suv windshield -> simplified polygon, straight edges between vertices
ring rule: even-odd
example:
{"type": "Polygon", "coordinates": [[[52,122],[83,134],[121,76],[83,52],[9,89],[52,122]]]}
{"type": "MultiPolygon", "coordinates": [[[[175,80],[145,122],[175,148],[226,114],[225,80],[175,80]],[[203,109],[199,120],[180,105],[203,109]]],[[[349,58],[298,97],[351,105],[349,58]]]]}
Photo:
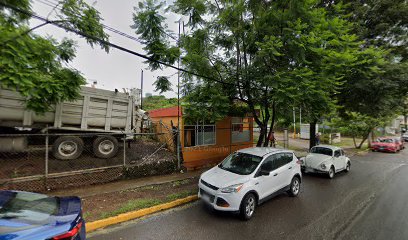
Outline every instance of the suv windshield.
{"type": "Polygon", "coordinates": [[[379,142],[388,143],[392,143],[395,141],[392,139],[379,139],[379,142]]]}
{"type": "Polygon", "coordinates": [[[244,153],[237,152],[230,155],[221,163],[218,166],[222,169],[241,175],[248,175],[252,173],[257,167],[261,161],[262,157],[244,153]]]}
{"type": "Polygon", "coordinates": [[[331,149],[323,147],[314,147],[311,149],[311,153],[324,154],[324,155],[333,156],[333,153],[331,149]]]}

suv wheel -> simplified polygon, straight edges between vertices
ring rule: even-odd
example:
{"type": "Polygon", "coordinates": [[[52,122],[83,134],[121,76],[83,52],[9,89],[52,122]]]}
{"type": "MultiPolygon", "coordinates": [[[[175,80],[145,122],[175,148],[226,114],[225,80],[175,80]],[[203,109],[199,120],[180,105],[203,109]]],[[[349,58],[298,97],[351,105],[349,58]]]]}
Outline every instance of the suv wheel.
{"type": "Polygon", "coordinates": [[[331,179],[333,179],[335,174],[335,170],[333,166],[331,166],[328,173],[328,177],[331,179]]]}
{"type": "Polygon", "coordinates": [[[240,213],[242,220],[249,220],[253,215],[254,214],[257,202],[255,195],[252,193],[248,193],[243,199],[241,203],[240,212],[240,213]]]}
{"type": "Polygon", "coordinates": [[[345,171],[348,172],[350,171],[351,166],[350,162],[347,162],[347,163],[345,171]]]}
{"type": "Polygon", "coordinates": [[[291,197],[295,197],[299,194],[300,190],[300,187],[301,183],[299,178],[295,176],[295,178],[294,176],[291,182],[290,187],[290,188],[287,192],[291,197]]]}

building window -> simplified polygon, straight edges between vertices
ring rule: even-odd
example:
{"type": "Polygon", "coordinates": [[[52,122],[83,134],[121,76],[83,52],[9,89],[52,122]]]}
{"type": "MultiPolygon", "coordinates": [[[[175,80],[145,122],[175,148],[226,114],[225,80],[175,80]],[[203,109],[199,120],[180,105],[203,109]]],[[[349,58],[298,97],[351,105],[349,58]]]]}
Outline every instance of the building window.
{"type": "Polygon", "coordinates": [[[205,145],[214,145],[216,142],[216,136],[215,125],[209,125],[211,124],[206,125],[202,124],[201,125],[197,124],[198,125],[185,125],[184,128],[184,147],[202,146],[205,145]]]}
{"type": "Polygon", "coordinates": [[[232,117],[232,123],[231,129],[232,127],[231,135],[232,143],[249,142],[250,140],[250,133],[249,118],[237,117],[232,117]]]}

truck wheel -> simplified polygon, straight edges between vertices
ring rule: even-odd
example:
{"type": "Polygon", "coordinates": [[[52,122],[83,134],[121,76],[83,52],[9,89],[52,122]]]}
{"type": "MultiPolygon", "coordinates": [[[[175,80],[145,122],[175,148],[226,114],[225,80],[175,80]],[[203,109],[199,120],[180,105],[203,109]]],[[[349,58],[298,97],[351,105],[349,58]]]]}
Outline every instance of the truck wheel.
{"type": "Polygon", "coordinates": [[[109,136],[100,136],[95,139],[93,143],[93,151],[95,155],[99,158],[105,158],[105,159],[114,157],[117,154],[119,146],[118,145],[118,141],[115,137],[109,136]]]}
{"type": "Polygon", "coordinates": [[[64,160],[71,160],[76,159],[81,155],[83,150],[84,144],[82,139],[78,137],[66,136],[62,136],[57,138],[52,147],[52,152],[53,156],[57,159],[64,160]]]}

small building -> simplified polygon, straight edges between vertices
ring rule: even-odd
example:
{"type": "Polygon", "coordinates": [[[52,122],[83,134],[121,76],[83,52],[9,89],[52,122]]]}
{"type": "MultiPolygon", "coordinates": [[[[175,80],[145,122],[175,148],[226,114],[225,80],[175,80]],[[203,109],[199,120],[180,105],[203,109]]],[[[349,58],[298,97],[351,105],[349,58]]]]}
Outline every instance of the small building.
{"type": "MultiPolygon", "coordinates": [[[[181,152],[183,160],[183,165],[188,169],[200,168],[201,167],[218,163],[231,153],[239,149],[253,147],[253,117],[249,116],[242,117],[230,116],[216,122],[204,122],[200,121],[192,122],[184,117],[182,108],[171,107],[169,108],[158,109],[149,111],[149,115],[152,121],[158,124],[158,132],[163,132],[163,126],[167,131],[171,135],[171,129],[176,129],[178,121],[178,115],[180,120],[180,133],[181,152]]],[[[172,136],[158,136],[160,141],[167,141],[170,145],[173,140],[172,136]]]]}

